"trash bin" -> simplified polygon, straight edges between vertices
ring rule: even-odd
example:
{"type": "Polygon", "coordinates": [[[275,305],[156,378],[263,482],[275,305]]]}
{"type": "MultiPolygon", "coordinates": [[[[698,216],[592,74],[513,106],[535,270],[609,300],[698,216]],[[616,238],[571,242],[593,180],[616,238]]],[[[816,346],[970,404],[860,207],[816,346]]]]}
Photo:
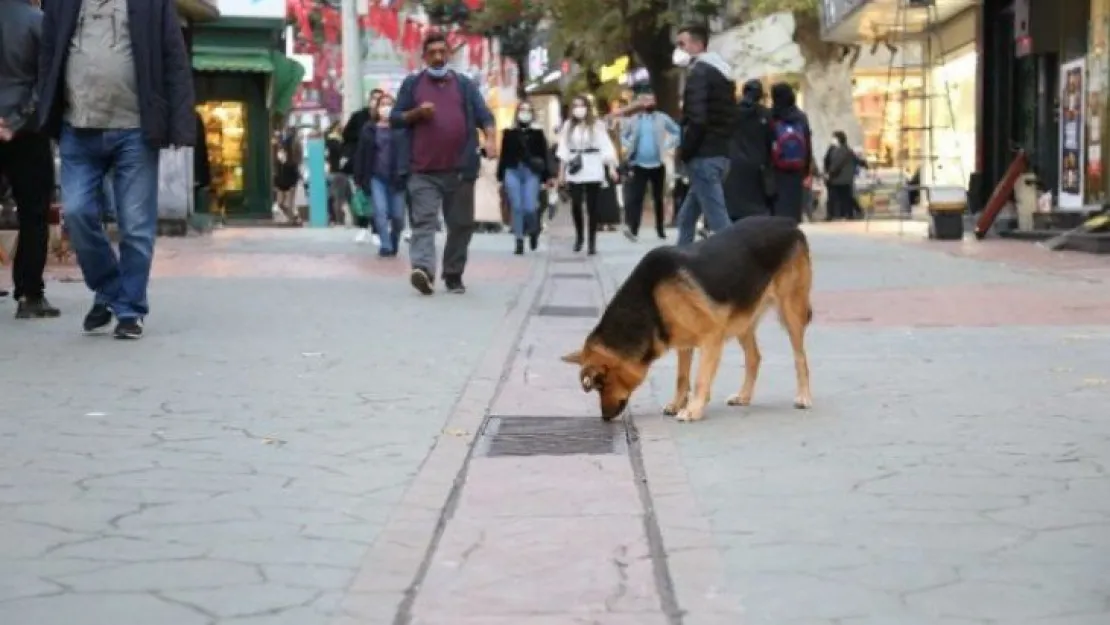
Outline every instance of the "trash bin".
{"type": "Polygon", "coordinates": [[[964,204],[958,205],[942,205],[930,206],[929,211],[931,222],[930,230],[931,238],[938,240],[951,241],[962,240],[964,235],[964,204]]]}

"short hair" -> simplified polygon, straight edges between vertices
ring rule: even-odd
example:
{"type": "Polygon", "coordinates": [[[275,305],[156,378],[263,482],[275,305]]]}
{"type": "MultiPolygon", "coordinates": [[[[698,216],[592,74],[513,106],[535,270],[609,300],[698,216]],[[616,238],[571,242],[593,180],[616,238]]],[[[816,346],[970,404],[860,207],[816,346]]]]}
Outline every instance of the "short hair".
{"type": "Polygon", "coordinates": [[[690,23],[683,26],[678,30],[678,34],[687,33],[691,38],[705,46],[707,46],[709,42],[709,30],[704,24],[696,23],[690,23]]]}
{"type": "Polygon", "coordinates": [[[380,96],[385,95],[385,91],[380,88],[376,88],[370,91],[370,97],[374,97],[376,95],[380,97],[380,96]]]}
{"type": "Polygon", "coordinates": [[[441,32],[437,31],[433,31],[424,38],[423,43],[422,51],[426,52],[431,45],[438,43],[442,43],[447,44],[447,37],[441,32]]]}

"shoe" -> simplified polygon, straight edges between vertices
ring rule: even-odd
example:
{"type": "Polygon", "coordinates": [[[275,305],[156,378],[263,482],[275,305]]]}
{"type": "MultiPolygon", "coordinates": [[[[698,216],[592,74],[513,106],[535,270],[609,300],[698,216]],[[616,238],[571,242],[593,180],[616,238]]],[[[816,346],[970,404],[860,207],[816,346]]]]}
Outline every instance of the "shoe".
{"type": "Polygon", "coordinates": [[[460,276],[445,276],[445,281],[447,292],[454,294],[466,294],[466,289],[460,276]]]}
{"type": "Polygon", "coordinates": [[[375,246],[380,246],[381,244],[381,240],[379,235],[377,234],[371,234],[370,239],[371,243],[375,246]]]}
{"type": "Polygon", "coordinates": [[[514,255],[523,255],[524,251],[524,241],[521,239],[516,239],[515,246],[514,255]]]}
{"type": "Polygon", "coordinates": [[[577,253],[582,251],[583,243],[581,240],[575,242],[573,249],[573,251],[577,253]]]}
{"type": "Polygon", "coordinates": [[[588,255],[596,255],[597,251],[595,246],[594,245],[590,245],[587,252],[588,255]]]}
{"type": "Polygon", "coordinates": [[[106,305],[97,303],[93,305],[87,314],[84,319],[83,326],[84,331],[88,333],[94,332],[107,326],[112,322],[113,314],[106,305]]]}
{"type": "Polygon", "coordinates": [[[402,236],[402,240],[407,243],[411,241],[411,231],[405,231],[402,236]]]}
{"type": "Polygon", "coordinates": [[[14,316],[18,319],[31,319],[56,318],[60,316],[60,310],[51,305],[45,297],[40,297],[32,298],[24,297],[19,300],[17,310],[14,316]]]}
{"type": "Polygon", "coordinates": [[[142,338],[143,334],[143,323],[141,318],[131,318],[129,319],[121,319],[117,324],[113,334],[115,339],[128,340],[137,340],[142,338]]]}
{"type": "Polygon", "coordinates": [[[390,258],[395,256],[396,252],[389,250],[379,249],[378,256],[381,258],[390,258]]]}
{"type": "Polygon", "coordinates": [[[637,234],[632,231],[627,225],[622,228],[622,234],[631,242],[637,242],[638,238],[637,234]]]}
{"type": "Polygon", "coordinates": [[[432,295],[434,292],[434,284],[433,280],[427,271],[421,268],[414,268],[410,275],[410,282],[415,289],[424,295],[432,295]]]}
{"type": "Polygon", "coordinates": [[[659,240],[666,240],[667,236],[665,231],[660,230],[657,233],[659,240]]]}
{"type": "Polygon", "coordinates": [[[529,235],[529,247],[531,251],[537,250],[540,232],[536,231],[529,235]]]}
{"type": "Polygon", "coordinates": [[[359,229],[358,233],[357,231],[354,242],[357,244],[365,244],[370,238],[368,231],[364,229],[359,229]]]}

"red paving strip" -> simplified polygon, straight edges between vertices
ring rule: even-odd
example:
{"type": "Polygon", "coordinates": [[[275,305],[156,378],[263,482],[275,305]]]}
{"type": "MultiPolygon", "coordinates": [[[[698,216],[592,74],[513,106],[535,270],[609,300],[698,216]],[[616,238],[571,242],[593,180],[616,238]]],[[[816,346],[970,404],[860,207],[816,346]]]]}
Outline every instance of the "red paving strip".
{"type": "Polygon", "coordinates": [[[966,285],[936,288],[831,291],[814,292],[815,323],[823,325],[848,325],[893,327],[918,326],[970,326],[977,327],[1031,325],[1110,325],[1110,293],[1103,289],[1066,287],[1056,288],[1040,285],[1033,287],[994,285],[966,285]]]}

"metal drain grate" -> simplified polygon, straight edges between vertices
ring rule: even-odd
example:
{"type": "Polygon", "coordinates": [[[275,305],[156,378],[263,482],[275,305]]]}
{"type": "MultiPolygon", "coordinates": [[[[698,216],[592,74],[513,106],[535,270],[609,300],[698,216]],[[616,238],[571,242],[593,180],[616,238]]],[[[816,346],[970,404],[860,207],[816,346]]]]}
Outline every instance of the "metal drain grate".
{"type": "Polygon", "coordinates": [[[484,430],[479,449],[486,457],[525,456],[600,455],[620,453],[625,450],[626,444],[623,421],[607,422],[597,418],[583,417],[508,416],[504,417],[491,417],[484,430]]]}
{"type": "Polygon", "coordinates": [[[593,279],[594,275],[587,272],[566,272],[564,273],[552,273],[550,277],[558,279],[593,279]]]}
{"type": "Polygon", "coordinates": [[[537,312],[537,316],[567,317],[586,318],[595,318],[599,316],[599,308],[592,306],[567,306],[547,305],[539,308],[537,312]]]}

